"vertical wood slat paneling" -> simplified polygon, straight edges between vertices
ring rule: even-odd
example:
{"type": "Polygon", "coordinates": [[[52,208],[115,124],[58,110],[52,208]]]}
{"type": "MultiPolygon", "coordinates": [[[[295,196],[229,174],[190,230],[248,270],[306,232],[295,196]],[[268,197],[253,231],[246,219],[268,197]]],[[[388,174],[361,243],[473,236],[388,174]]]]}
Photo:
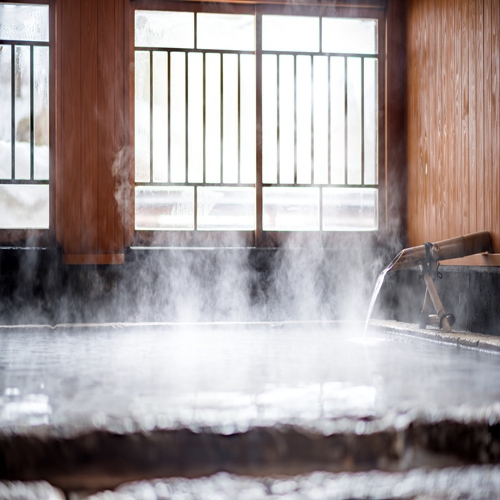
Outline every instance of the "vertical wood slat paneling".
{"type": "MultiPolygon", "coordinates": [[[[484,87],[483,89],[484,95],[489,96],[492,94],[491,71],[492,66],[491,55],[492,40],[491,31],[491,18],[492,0],[485,0],[484,5],[484,42],[483,46],[484,76],[484,87]]],[[[484,207],[485,207],[483,224],[485,229],[492,227],[492,212],[490,208],[493,201],[492,193],[488,186],[492,186],[493,181],[492,160],[492,148],[484,147],[484,154],[484,207]]],[[[490,100],[485,99],[483,104],[484,106],[484,145],[492,144],[492,109],[490,100]]]]}
{"type": "Polygon", "coordinates": [[[467,176],[468,168],[468,157],[467,153],[468,149],[467,127],[468,121],[468,95],[467,91],[468,77],[468,56],[466,48],[468,43],[467,16],[466,4],[460,1],[458,7],[457,32],[461,39],[458,66],[460,72],[459,83],[459,93],[458,97],[460,105],[459,113],[459,145],[460,167],[457,192],[458,200],[456,207],[457,212],[455,216],[457,220],[460,234],[465,234],[468,230],[468,225],[467,198],[466,194],[467,184],[465,180],[467,176]]]}
{"type": "MultiPolygon", "coordinates": [[[[64,237],[64,217],[63,210],[60,208],[64,206],[64,179],[61,166],[64,164],[64,155],[65,151],[60,147],[59,136],[63,127],[63,114],[60,108],[61,104],[62,89],[60,84],[63,74],[61,68],[63,68],[63,52],[60,44],[51,44],[51,49],[50,58],[55,52],[55,56],[52,60],[56,60],[56,66],[52,68],[53,73],[54,87],[53,101],[56,105],[50,106],[51,114],[50,118],[51,122],[50,139],[51,169],[50,176],[56,179],[55,192],[56,190],[55,203],[55,217],[56,225],[55,227],[57,244],[62,248],[64,237]]],[[[61,4],[53,4],[52,14],[55,21],[51,39],[56,40],[56,34],[60,37],[63,31],[63,16],[61,4]]]]}
{"type": "MultiPolygon", "coordinates": [[[[440,230],[440,207],[443,195],[440,187],[441,163],[442,132],[441,119],[441,104],[442,94],[435,92],[433,95],[433,105],[431,111],[431,123],[429,130],[433,127],[431,135],[430,164],[434,168],[428,168],[430,181],[429,186],[432,198],[432,224],[433,230],[431,234],[431,239],[435,240],[440,230]]],[[[437,87],[441,86],[442,40],[440,35],[441,31],[442,0],[436,0],[433,4],[434,13],[433,18],[433,28],[432,37],[429,41],[429,45],[432,47],[431,54],[431,63],[434,85],[437,87]]]]}
{"type": "Polygon", "coordinates": [[[123,215],[124,207],[124,180],[126,177],[125,169],[128,168],[124,161],[126,151],[125,148],[125,107],[126,100],[125,87],[125,83],[127,76],[125,72],[124,61],[125,52],[126,48],[124,36],[125,23],[129,22],[125,15],[124,0],[116,0],[114,4],[115,32],[114,46],[115,50],[114,65],[114,102],[114,125],[113,129],[114,135],[113,141],[115,146],[115,150],[112,167],[112,175],[114,192],[113,201],[114,205],[113,212],[113,219],[114,231],[113,246],[111,250],[113,254],[122,253],[125,242],[125,224],[123,215]]]}
{"type": "Polygon", "coordinates": [[[449,9],[453,16],[453,27],[452,36],[454,51],[454,86],[453,90],[454,108],[454,118],[452,126],[454,141],[454,156],[451,174],[452,194],[450,201],[449,214],[450,230],[452,234],[462,234],[460,213],[461,214],[462,201],[460,195],[460,180],[462,176],[463,160],[461,153],[461,84],[462,80],[461,61],[461,49],[462,45],[460,9],[454,7],[453,0],[450,0],[449,9]]]}
{"type": "MultiPolygon", "coordinates": [[[[429,116],[428,108],[429,104],[429,100],[424,100],[424,103],[417,99],[416,104],[420,118],[421,133],[417,136],[420,143],[419,150],[418,183],[417,193],[418,197],[417,204],[417,212],[415,220],[415,228],[420,226],[419,214],[423,215],[424,220],[428,220],[424,211],[426,192],[424,183],[428,161],[428,152],[427,143],[428,139],[427,130],[427,123],[429,116]]],[[[415,97],[418,97],[420,88],[423,88],[425,76],[429,70],[426,67],[426,63],[428,31],[429,27],[428,24],[423,23],[421,18],[419,24],[421,47],[422,47],[421,54],[418,60],[416,72],[417,72],[417,86],[415,90],[415,97]],[[420,72],[417,68],[421,68],[420,72]]],[[[427,2],[422,2],[420,6],[421,11],[427,7],[427,2]]],[[[420,52],[417,46],[416,53],[420,52]]]]}
{"type": "Polygon", "coordinates": [[[98,121],[98,148],[97,161],[99,169],[98,194],[99,204],[99,222],[98,229],[99,253],[113,253],[114,241],[114,220],[113,211],[115,207],[114,198],[115,193],[112,173],[113,155],[116,151],[114,127],[115,110],[114,91],[115,76],[114,71],[114,45],[115,41],[114,36],[115,25],[114,12],[114,1],[99,1],[97,22],[99,45],[97,61],[98,87],[97,99],[98,121]]]}
{"type": "MultiPolygon", "coordinates": [[[[450,213],[450,218],[447,229],[450,233],[455,234],[455,219],[453,216],[453,202],[456,198],[456,185],[454,181],[454,171],[456,167],[453,160],[453,156],[455,151],[455,121],[456,99],[446,99],[446,116],[445,120],[446,126],[447,142],[445,152],[445,164],[444,168],[446,175],[446,188],[448,196],[443,211],[442,218],[446,220],[446,214],[450,213]]],[[[445,39],[446,53],[445,62],[443,70],[447,96],[454,96],[455,82],[456,78],[455,69],[455,45],[453,39],[453,32],[455,24],[455,19],[453,13],[452,4],[450,0],[446,0],[445,4],[446,8],[445,12],[446,18],[446,41],[445,39]]]]}
{"type": "MultiPolygon", "coordinates": [[[[406,219],[407,227],[412,227],[414,223],[413,219],[416,213],[416,209],[417,191],[415,159],[418,158],[418,149],[414,141],[407,143],[407,186],[408,194],[407,217],[406,219]]],[[[407,86],[407,116],[406,120],[408,133],[415,122],[418,122],[419,116],[416,110],[413,88],[413,84],[415,77],[415,57],[408,52],[413,48],[408,46],[407,51],[407,76],[406,80],[407,86]],[[408,117],[413,117],[409,121],[408,117]]],[[[414,39],[418,37],[418,29],[414,26],[406,26],[407,39],[414,39]]]]}
{"type": "MultiPolygon", "coordinates": [[[[436,93],[430,93],[426,113],[426,124],[425,135],[427,139],[426,149],[427,151],[427,156],[424,180],[425,186],[425,199],[429,199],[429,203],[424,204],[424,214],[426,214],[426,219],[430,221],[430,230],[429,235],[430,239],[434,239],[434,235],[436,231],[435,206],[435,200],[433,187],[434,177],[437,171],[435,152],[435,135],[438,129],[434,125],[436,122],[436,93]]],[[[429,24],[428,34],[426,38],[426,58],[425,63],[431,77],[430,83],[432,87],[438,86],[437,76],[436,57],[437,53],[436,44],[436,12],[434,9],[434,0],[426,0],[427,8],[431,10],[431,18],[429,24]]]]}
{"type": "Polygon", "coordinates": [[[443,93],[438,95],[438,114],[439,116],[438,125],[440,132],[440,139],[438,145],[438,157],[439,171],[437,197],[438,208],[436,225],[437,229],[437,234],[441,234],[446,223],[448,202],[450,187],[447,181],[448,152],[449,148],[448,135],[448,110],[452,107],[447,104],[446,97],[449,88],[448,84],[450,79],[446,74],[449,52],[447,44],[448,40],[447,8],[447,4],[446,0],[441,0],[440,7],[439,18],[440,46],[438,62],[439,72],[439,84],[443,89],[443,93]]]}
{"type": "Polygon", "coordinates": [[[80,222],[81,206],[80,171],[74,168],[75,162],[80,162],[81,152],[80,117],[81,72],[80,57],[81,36],[80,11],[80,1],[75,0],[72,4],[66,2],[61,4],[61,26],[64,31],[64,48],[61,55],[61,77],[59,81],[62,102],[61,109],[61,126],[59,132],[64,134],[64,140],[57,142],[62,149],[61,156],[62,181],[62,201],[64,250],[69,253],[80,253],[80,222]]]}
{"type": "Polygon", "coordinates": [[[476,30],[475,37],[476,41],[475,45],[476,49],[475,61],[477,66],[475,87],[476,91],[476,150],[476,217],[475,230],[482,230],[486,229],[484,223],[485,218],[484,191],[485,166],[484,157],[484,121],[485,117],[484,110],[484,59],[483,55],[484,47],[484,4],[486,0],[476,0],[476,30]]]}
{"type": "Polygon", "coordinates": [[[469,144],[469,113],[470,109],[469,94],[469,55],[468,51],[469,41],[469,7],[468,2],[461,1],[460,4],[462,8],[462,80],[462,143],[463,167],[461,183],[462,214],[462,234],[469,233],[469,220],[470,216],[469,205],[469,144]]]}
{"type": "Polygon", "coordinates": [[[96,101],[97,89],[97,68],[96,64],[98,51],[97,25],[94,21],[97,14],[97,0],[86,0],[81,3],[81,102],[81,138],[83,145],[81,155],[81,197],[82,195],[80,246],[80,253],[92,253],[98,243],[95,228],[98,223],[97,196],[98,175],[97,156],[97,140],[98,132],[94,106],[85,105],[96,101]]]}
{"type": "MultiPolygon", "coordinates": [[[[408,135],[409,143],[411,143],[411,139],[415,139],[417,150],[417,156],[415,159],[415,171],[416,205],[416,209],[412,227],[418,227],[419,223],[419,215],[423,217],[423,179],[422,175],[425,161],[424,157],[425,153],[424,148],[426,136],[425,135],[425,109],[426,101],[422,102],[418,100],[419,90],[422,85],[425,48],[425,28],[423,23],[419,21],[421,17],[417,16],[415,23],[417,34],[415,38],[420,43],[412,49],[415,63],[413,94],[407,96],[410,100],[413,96],[415,100],[414,106],[414,110],[417,116],[416,124],[419,126],[416,130],[413,126],[408,135]],[[420,66],[421,72],[417,71],[420,66]],[[417,51],[417,47],[421,49],[417,51]]],[[[417,11],[424,8],[424,4],[422,3],[416,6],[417,11]]],[[[409,114],[409,124],[414,124],[411,118],[409,114]]],[[[408,236],[411,237],[411,232],[408,236]]]]}
{"type": "MultiPolygon", "coordinates": [[[[418,136],[419,146],[419,158],[417,172],[417,209],[414,227],[418,227],[420,222],[417,214],[423,215],[425,221],[427,219],[424,210],[424,200],[425,196],[424,183],[424,178],[427,162],[427,139],[426,129],[428,114],[427,109],[428,99],[422,103],[419,99],[416,104],[419,116],[420,127],[418,136]]],[[[425,65],[427,49],[426,43],[428,26],[419,21],[418,26],[420,34],[420,43],[421,51],[415,50],[417,55],[417,85],[415,89],[415,97],[419,96],[419,89],[423,87],[424,75],[427,71],[425,65]],[[422,71],[418,71],[419,66],[422,71]]],[[[426,8],[426,5],[423,1],[420,5],[420,10],[426,8]]]]}
{"type": "Polygon", "coordinates": [[[57,188],[62,191],[61,202],[57,209],[57,220],[63,225],[60,237],[66,263],[114,263],[123,261],[124,241],[123,219],[117,205],[115,197],[119,175],[115,176],[113,170],[114,159],[119,156],[125,141],[125,125],[124,112],[128,104],[125,98],[124,83],[126,76],[124,72],[124,0],[59,0],[58,7],[61,18],[59,26],[58,46],[60,51],[58,78],[59,91],[57,106],[59,110],[57,130],[59,137],[57,154],[61,181],[57,188]]]}
{"type": "Polygon", "coordinates": [[[441,239],[484,229],[491,231],[496,252],[500,252],[500,142],[498,94],[500,90],[499,85],[500,45],[498,33],[500,22],[500,3],[494,0],[409,0],[407,7],[407,89],[408,118],[407,135],[408,169],[408,244],[419,244],[426,241],[441,239]]]}
{"type": "Polygon", "coordinates": [[[490,125],[492,133],[491,137],[492,151],[492,163],[491,167],[493,174],[493,181],[491,186],[492,200],[491,208],[492,216],[492,228],[497,229],[493,233],[493,242],[496,249],[500,248],[500,232],[498,229],[500,226],[500,211],[498,208],[498,201],[500,190],[500,55],[500,4],[495,0],[491,0],[491,52],[489,55],[492,64],[491,69],[492,95],[489,100],[491,103],[491,114],[492,120],[490,125]]]}
{"type": "Polygon", "coordinates": [[[133,76],[134,68],[132,62],[132,54],[134,54],[134,10],[128,0],[123,0],[124,8],[124,32],[123,36],[124,52],[124,92],[126,104],[124,108],[123,122],[124,126],[124,137],[125,145],[128,149],[125,151],[123,169],[123,180],[126,184],[123,190],[123,196],[122,201],[124,209],[123,217],[124,231],[124,245],[130,246],[133,240],[135,228],[134,214],[135,214],[134,172],[133,168],[129,168],[129,163],[132,162],[132,152],[134,149],[134,126],[126,127],[126,124],[134,124],[134,87],[133,76]],[[125,63],[130,60],[130,64],[125,63]]]}
{"type": "Polygon", "coordinates": [[[445,102],[446,96],[445,81],[443,72],[445,65],[445,21],[444,17],[445,9],[445,4],[444,0],[437,0],[435,7],[437,11],[435,16],[436,22],[435,36],[438,42],[436,47],[437,51],[434,57],[436,64],[436,79],[438,88],[444,89],[442,93],[436,93],[436,107],[435,107],[437,127],[437,134],[434,135],[436,141],[434,149],[436,155],[435,162],[437,169],[432,187],[434,196],[434,223],[435,231],[432,239],[436,240],[437,235],[442,234],[442,225],[448,189],[444,177],[444,153],[446,146],[446,130],[444,111],[446,106],[445,102]]]}
{"type": "MultiPolygon", "coordinates": [[[[417,134],[417,131],[424,131],[424,122],[423,103],[417,100],[418,90],[421,85],[421,74],[423,70],[419,72],[417,68],[423,66],[424,41],[423,24],[418,22],[420,17],[416,16],[414,23],[407,23],[409,32],[413,26],[415,30],[414,40],[417,42],[411,49],[411,54],[414,58],[408,57],[408,64],[412,64],[413,70],[412,78],[408,77],[409,92],[408,90],[407,99],[413,102],[413,113],[408,112],[408,146],[410,151],[412,143],[411,139],[415,139],[415,157],[408,156],[409,170],[413,161],[413,172],[409,171],[409,176],[414,178],[414,192],[415,196],[414,205],[415,210],[411,213],[412,227],[418,227],[419,221],[418,213],[422,216],[421,210],[422,190],[421,176],[423,160],[423,143],[425,136],[423,133],[417,134]],[[422,47],[422,50],[417,51],[416,47],[422,47]],[[410,119],[415,115],[415,120],[410,119]]],[[[423,7],[421,4],[411,8],[417,11],[423,7]]]]}
{"type": "MultiPolygon", "coordinates": [[[[429,126],[431,118],[431,114],[434,107],[432,102],[433,94],[430,94],[424,105],[423,112],[424,113],[423,120],[424,124],[423,137],[424,142],[423,149],[423,165],[420,173],[421,177],[421,184],[419,204],[420,213],[424,213],[424,220],[431,221],[432,206],[431,205],[432,202],[428,188],[428,182],[429,178],[432,174],[428,167],[431,160],[431,137],[429,133],[429,126]],[[429,199],[429,203],[424,202],[429,199]]],[[[423,87],[425,75],[428,73],[432,76],[432,68],[429,67],[431,58],[429,47],[429,40],[432,35],[433,25],[433,17],[430,23],[423,23],[424,37],[423,58],[423,64],[424,72],[420,75],[423,87]]],[[[429,9],[432,5],[430,0],[426,0],[425,4],[425,9],[429,9]]],[[[431,83],[434,87],[434,82],[431,83]]]]}
{"type": "Polygon", "coordinates": [[[468,232],[473,232],[476,224],[476,208],[477,200],[476,196],[477,184],[477,150],[476,117],[476,85],[477,63],[476,58],[477,32],[477,24],[476,1],[482,0],[469,0],[469,13],[468,36],[469,40],[468,47],[468,68],[469,82],[468,86],[469,100],[469,121],[468,125],[469,135],[469,141],[468,145],[469,153],[469,178],[468,187],[469,221],[468,232]]]}

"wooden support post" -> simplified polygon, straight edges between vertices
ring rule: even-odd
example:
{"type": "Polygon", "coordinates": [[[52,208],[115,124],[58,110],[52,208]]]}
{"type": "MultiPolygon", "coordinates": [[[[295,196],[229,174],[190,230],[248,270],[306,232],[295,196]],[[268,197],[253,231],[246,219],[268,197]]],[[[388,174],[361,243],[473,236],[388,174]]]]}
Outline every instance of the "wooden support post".
{"type": "Polygon", "coordinates": [[[426,289],[423,306],[420,314],[419,325],[420,328],[425,328],[429,322],[429,318],[431,310],[432,304],[429,293],[427,287],[426,289]]]}
{"type": "Polygon", "coordinates": [[[434,306],[444,332],[449,333],[451,332],[451,326],[447,315],[440,298],[432,278],[428,271],[424,269],[423,273],[423,277],[427,288],[426,294],[428,293],[431,299],[434,306]]]}

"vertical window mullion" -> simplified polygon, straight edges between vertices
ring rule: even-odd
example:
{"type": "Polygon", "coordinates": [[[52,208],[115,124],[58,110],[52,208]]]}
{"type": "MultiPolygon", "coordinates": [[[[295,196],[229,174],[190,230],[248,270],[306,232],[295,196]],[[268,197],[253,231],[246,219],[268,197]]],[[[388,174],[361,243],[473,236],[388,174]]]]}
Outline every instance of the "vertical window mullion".
{"type": "Polygon", "coordinates": [[[344,57],[344,185],[348,185],[348,87],[347,83],[348,77],[347,71],[348,71],[347,57],[344,57]]]}
{"type": "Polygon", "coordinates": [[[33,45],[30,45],[30,180],[33,181],[34,179],[34,49],[33,45]]]}
{"type": "Polygon", "coordinates": [[[153,146],[154,148],[153,139],[153,125],[154,121],[153,114],[154,113],[153,106],[153,79],[154,75],[153,58],[153,53],[152,49],[149,53],[149,69],[150,67],[149,76],[149,109],[150,124],[149,122],[150,131],[149,135],[150,141],[149,148],[150,146],[150,152],[149,156],[150,163],[149,167],[150,173],[149,183],[153,183],[153,146]]]}
{"type": "Polygon", "coordinates": [[[256,55],[256,136],[256,184],[255,188],[256,194],[256,218],[255,245],[260,246],[262,237],[263,225],[262,221],[263,213],[262,188],[262,15],[256,7],[255,15],[256,41],[255,53],[256,55]]]}
{"type": "Polygon", "coordinates": [[[197,49],[197,19],[198,14],[196,11],[194,14],[194,25],[193,38],[194,36],[193,45],[194,49],[197,49]]]}
{"type": "Polygon", "coordinates": [[[321,54],[323,53],[322,38],[323,40],[322,33],[323,18],[321,17],[318,18],[319,22],[319,53],[321,54]]]}
{"type": "Polygon", "coordinates": [[[331,57],[329,56],[327,57],[328,65],[328,110],[327,114],[328,118],[328,175],[328,184],[332,184],[332,165],[331,156],[332,152],[331,143],[332,139],[331,132],[332,112],[331,105],[331,57]]]}
{"type": "Polygon", "coordinates": [[[223,68],[224,56],[222,52],[220,55],[220,183],[223,184],[223,168],[224,160],[223,162],[224,154],[224,102],[224,72],[223,68]]]}
{"type": "MultiPolygon", "coordinates": [[[[194,186],[194,230],[197,231],[197,225],[198,203],[197,197],[198,193],[198,186],[194,186]]],[[[194,48],[197,49],[197,19],[198,13],[195,13],[194,20],[194,48]]],[[[204,161],[205,155],[205,141],[203,138],[203,182],[205,182],[205,165],[204,161]]],[[[188,61],[186,61],[186,96],[188,91],[188,61]]],[[[187,158],[186,165],[186,179],[189,183],[188,170],[189,162],[187,158]]],[[[188,127],[188,106],[186,109],[186,124],[188,127]]],[[[188,134],[186,137],[186,144],[188,148],[189,138],[188,134]]],[[[204,84],[205,75],[204,71],[205,69],[203,66],[203,86],[204,84]]],[[[205,55],[203,55],[203,64],[205,61],[205,55]]]]}
{"type": "Polygon", "coordinates": [[[238,136],[237,143],[238,153],[237,151],[238,159],[238,172],[237,181],[239,185],[241,181],[241,54],[237,54],[237,93],[238,91],[237,99],[237,120],[238,136]]]}
{"type": "MultiPolygon", "coordinates": [[[[328,178],[327,182],[331,184],[331,120],[330,116],[331,112],[330,97],[331,92],[330,91],[330,57],[327,57],[328,65],[328,109],[327,113],[328,121],[328,158],[327,162],[328,166],[328,178]]],[[[321,234],[323,231],[323,188],[321,185],[319,188],[319,227],[321,234]]],[[[319,53],[322,54],[323,53],[322,42],[322,26],[323,24],[321,16],[319,19],[319,53]]]]}
{"type": "Polygon", "coordinates": [[[171,51],[168,51],[167,54],[168,59],[167,90],[167,113],[168,111],[167,120],[167,137],[168,159],[168,174],[167,181],[171,183],[171,161],[172,157],[171,152],[171,51]]]}
{"type": "Polygon", "coordinates": [[[279,53],[276,57],[276,64],[277,68],[276,72],[277,78],[277,86],[276,90],[277,94],[276,93],[277,108],[276,112],[277,114],[277,184],[281,184],[280,166],[281,166],[280,135],[280,56],[279,53]]]}
{"type": "Polygon", "coordinates": [[[203,174],[202,178],[203,180],[203,184],[207,183],[206,182],[206,84],[207,86],[206,77],[206,54],[207,53],[203,52],[202,72],[203,76],[202,78],[203,82],[202,83],[203,87],[202,91],[203,111],[203,118],[202,116],[203,123],[202,128],[203,126],[203,143],[202,147],[203,153],[203,174]]]}
{"type": "Polygon", "coordinates": [[[15,123],[16,119],[15,114],[15,91],[16,93],[15,84],[15,74],[16,69],[15,66],[16,62],[15,51],[15,46],[13,43],[11,46],[11,179],[15,181],[15,154],[16,132],[16,128],[15,123]]]}
{"type": "Polygon", "coordinates": [[[294,184],[297,184],[297,167],[298,169],[297,160],[297,57],[295,54],[293,57],[294,85],[294,184]]]}
{"type": "Polygon", "coordinates": [[[188,106],[189,99],[188,70],[189,58],[189,54],[187,51],[184,53],[185,65],[185,125],[185,183],[189,183],[189,173],[188,169],[189,161],[189,104],[188,106]]]}
{"type": "Polygon", "coordinates": [[[310,75],[311,79],[311,184],[314,184],[314,57],[315,56],[311,55],[311,65],[310,63],[311,71],[310,75]]]}
{"type": "Polygon", "coordinates": [[[361,185],[365,185],[365,135],[364,124],[365,104],[364,100],[365,94],[364,78],[364,74],[365,58],[361,56],[361,185]]]}

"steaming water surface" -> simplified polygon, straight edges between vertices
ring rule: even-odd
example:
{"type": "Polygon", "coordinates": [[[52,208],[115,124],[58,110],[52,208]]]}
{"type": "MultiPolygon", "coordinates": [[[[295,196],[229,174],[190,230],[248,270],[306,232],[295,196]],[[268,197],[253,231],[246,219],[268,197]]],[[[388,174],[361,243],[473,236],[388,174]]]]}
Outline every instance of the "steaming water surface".
{"type": "Polygon", "coordinates": [[[23,428],[45,424],[77,431],[88,426],[106,427],[121,432],[145,429],[185,426],[192,428],[211,426],[228,433],[255,425],[273,425],[279,423],[303,423],[314,425],[341,418],[370,420],[412,411],[424,412],[477,410],[490,407],[500,400],[500,357],[496,354],[387,333],[363,332],[362,324],[354,324],[347,328],[319,323],[240,325],[106,328],[18,330],[0,331],[0,428],[23,428]]]}

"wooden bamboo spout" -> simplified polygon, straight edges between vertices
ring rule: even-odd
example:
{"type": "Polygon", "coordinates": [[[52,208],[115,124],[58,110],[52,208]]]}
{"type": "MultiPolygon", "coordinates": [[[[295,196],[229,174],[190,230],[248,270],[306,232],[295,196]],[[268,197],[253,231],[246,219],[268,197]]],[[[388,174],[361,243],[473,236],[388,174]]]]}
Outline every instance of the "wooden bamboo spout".
{"type": "Polygon", "coordinates": [[[455,319],[454,315],[446,313],[436,288],[434,282],[440,274],[438,271],[439,261],[493,251],[490,233],[485,231],[443,240],[433,244],[429,243],[402,250],[388,267],[386,271],[394,271],[419,265],[426,287],[426,293],[420,317],[420,326],[425,327],[430,323],[434,322],[434,317],[439,322],[439,326],[446,332],[450,332],[455,319]],[[430,314],[431,302],[436,312],[435,316],[430,314]]]}
{"type": "Polygon", "coordinates": [[[417,246],[402,250],[389,266],[391,271],[394,271],[420,265],[428,260],[428,263],[443,260],[465,257],[465,256],[493,251],[491,236],[488,231],[483,231],[440,241],[417,246]]]}

